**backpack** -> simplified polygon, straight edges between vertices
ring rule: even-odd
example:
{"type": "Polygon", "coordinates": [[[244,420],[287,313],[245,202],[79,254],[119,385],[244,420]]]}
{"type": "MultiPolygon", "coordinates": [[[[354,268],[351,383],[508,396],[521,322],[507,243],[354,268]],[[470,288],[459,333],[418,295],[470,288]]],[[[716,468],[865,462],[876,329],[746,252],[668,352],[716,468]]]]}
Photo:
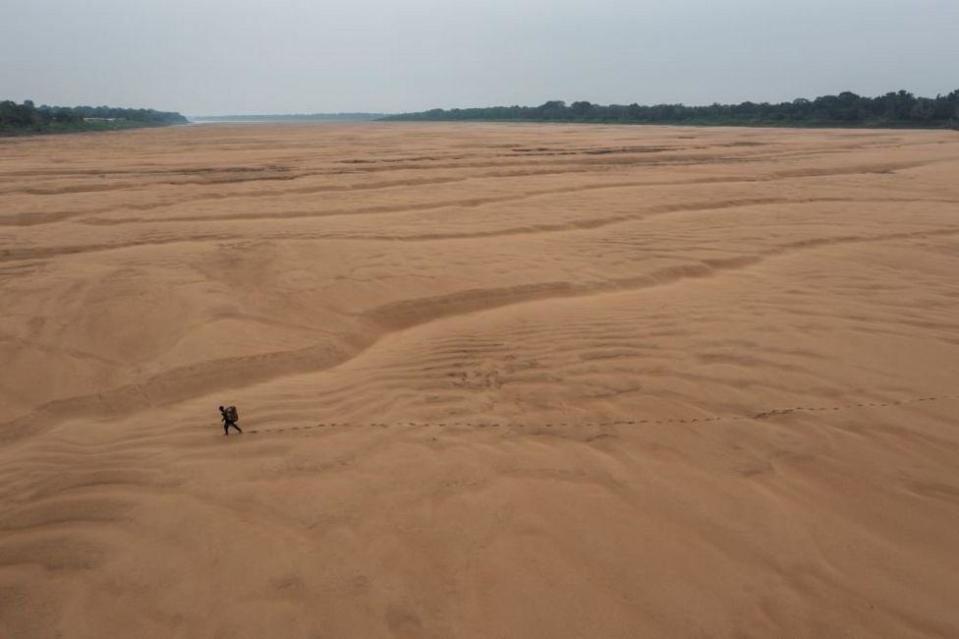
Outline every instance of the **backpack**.
{"type": "Polygon", "coordinates": [[[227,406],[225,409],[225,416],[230,422],[234,422],[238,421],[238,412],[236,406],[227,406]]]}

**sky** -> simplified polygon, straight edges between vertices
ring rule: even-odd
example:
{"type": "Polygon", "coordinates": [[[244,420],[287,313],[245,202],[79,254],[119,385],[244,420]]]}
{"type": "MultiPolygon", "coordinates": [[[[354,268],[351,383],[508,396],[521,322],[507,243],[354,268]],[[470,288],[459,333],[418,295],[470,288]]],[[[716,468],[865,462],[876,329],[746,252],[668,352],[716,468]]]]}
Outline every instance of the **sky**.
{"type": "Polygon", "coordinates": [[[0,99],[32,99],[38,104],[144,106],[196,115],[365,111],[398,112],[440,107],[537,104],[553,99],[629,104],[783,101],[849,90],[871,96],[902,88],[927,97],[959,89],[959,0],[343,0],[0,0],[0,99]]]}

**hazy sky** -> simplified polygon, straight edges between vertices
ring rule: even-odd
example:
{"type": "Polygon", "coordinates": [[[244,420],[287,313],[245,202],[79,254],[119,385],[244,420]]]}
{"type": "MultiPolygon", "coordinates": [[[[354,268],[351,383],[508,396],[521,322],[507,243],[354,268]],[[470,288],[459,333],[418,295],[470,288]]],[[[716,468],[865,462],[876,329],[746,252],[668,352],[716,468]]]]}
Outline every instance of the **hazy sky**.
{"type": "Polygon", "coordinates": [[[193,114],[419,110],[430,107],[536,104],[552,99],[623,103],[777,101],[849,90],[870,96],[901,87],[926,96],[959,88],[959,0],[442,0],[0,0],[0,98],[68,105],[154,106],[193,114]]]}

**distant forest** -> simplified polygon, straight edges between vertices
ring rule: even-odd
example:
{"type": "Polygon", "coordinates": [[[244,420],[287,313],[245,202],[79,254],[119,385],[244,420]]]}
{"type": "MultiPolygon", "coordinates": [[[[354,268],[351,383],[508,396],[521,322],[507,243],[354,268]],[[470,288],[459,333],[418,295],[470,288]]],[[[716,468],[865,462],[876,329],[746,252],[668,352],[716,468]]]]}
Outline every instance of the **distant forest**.
{"type": "Polygon", "coordinates": [[[88,106],[64,107],[42,105],[38,107],[28,100],[20,104],[9,100],[0,102],[0,135],[7,135],[33,133],[48,133],[99,130],[107,130],[188,123],[187,119],[179,113],[158,111],[151,109],[140,109],[118,108],[103,106],[92,107],[88,106]]]}
{"type": "Polygon", "coordinates": [[[906,91],[892,92],[873,98],[863,97],[851,92],[775,104],[746,102],[736,105],[713,104],[708,106],[688,106],[681,104],[666,104],[643,106],[636,104],[602,106],[584,100],[568,104],[563,101],[550,101],[536,107],[506,106],[425,111],[388,116],[382,119],[397,121],[518,121],[664,124],[742,126],[959,128],[959,89],[949,94],[930,98],[917,97],[906,91]]]}

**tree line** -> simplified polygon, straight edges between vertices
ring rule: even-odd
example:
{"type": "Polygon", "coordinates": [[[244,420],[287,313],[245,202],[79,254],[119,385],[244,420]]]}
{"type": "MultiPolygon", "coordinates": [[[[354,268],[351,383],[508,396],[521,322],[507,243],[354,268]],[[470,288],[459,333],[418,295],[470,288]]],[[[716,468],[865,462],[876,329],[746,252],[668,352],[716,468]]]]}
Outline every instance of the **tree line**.
{"type": "Polygon", "coordinates": [[[66,107],[42,105],[38,107],[29,99],[20,104],[10,100],[0,101],[0,134],[29,133],[127,128],[145,126],[157,126],[187,123],[187,119],[179,113],[159,111],[152,109],[121,108],[104,106],[88,106],[66,107]]]}
{"type": "Polygon", "coordinates": [[[464,120],[575,122],[661,124],[767,126],[801,126],[959,128],[959,90],[932,98],[917,97],[912,93],[903,90],[872,98],[860,96],[851,92],[822,96],[811,100],[801,98],[789,102],[769,103],[713,104],[706,106],[688,106],[681,104],[666,104],[643,106],[635,103],[627,105],[600,105],[585,101],[577,101],[570,104],[557,99],[538,106],[503,106],[457,109],[439,109],[388,116],[384,120],[411,121],[460,121],[464,120]]]}

